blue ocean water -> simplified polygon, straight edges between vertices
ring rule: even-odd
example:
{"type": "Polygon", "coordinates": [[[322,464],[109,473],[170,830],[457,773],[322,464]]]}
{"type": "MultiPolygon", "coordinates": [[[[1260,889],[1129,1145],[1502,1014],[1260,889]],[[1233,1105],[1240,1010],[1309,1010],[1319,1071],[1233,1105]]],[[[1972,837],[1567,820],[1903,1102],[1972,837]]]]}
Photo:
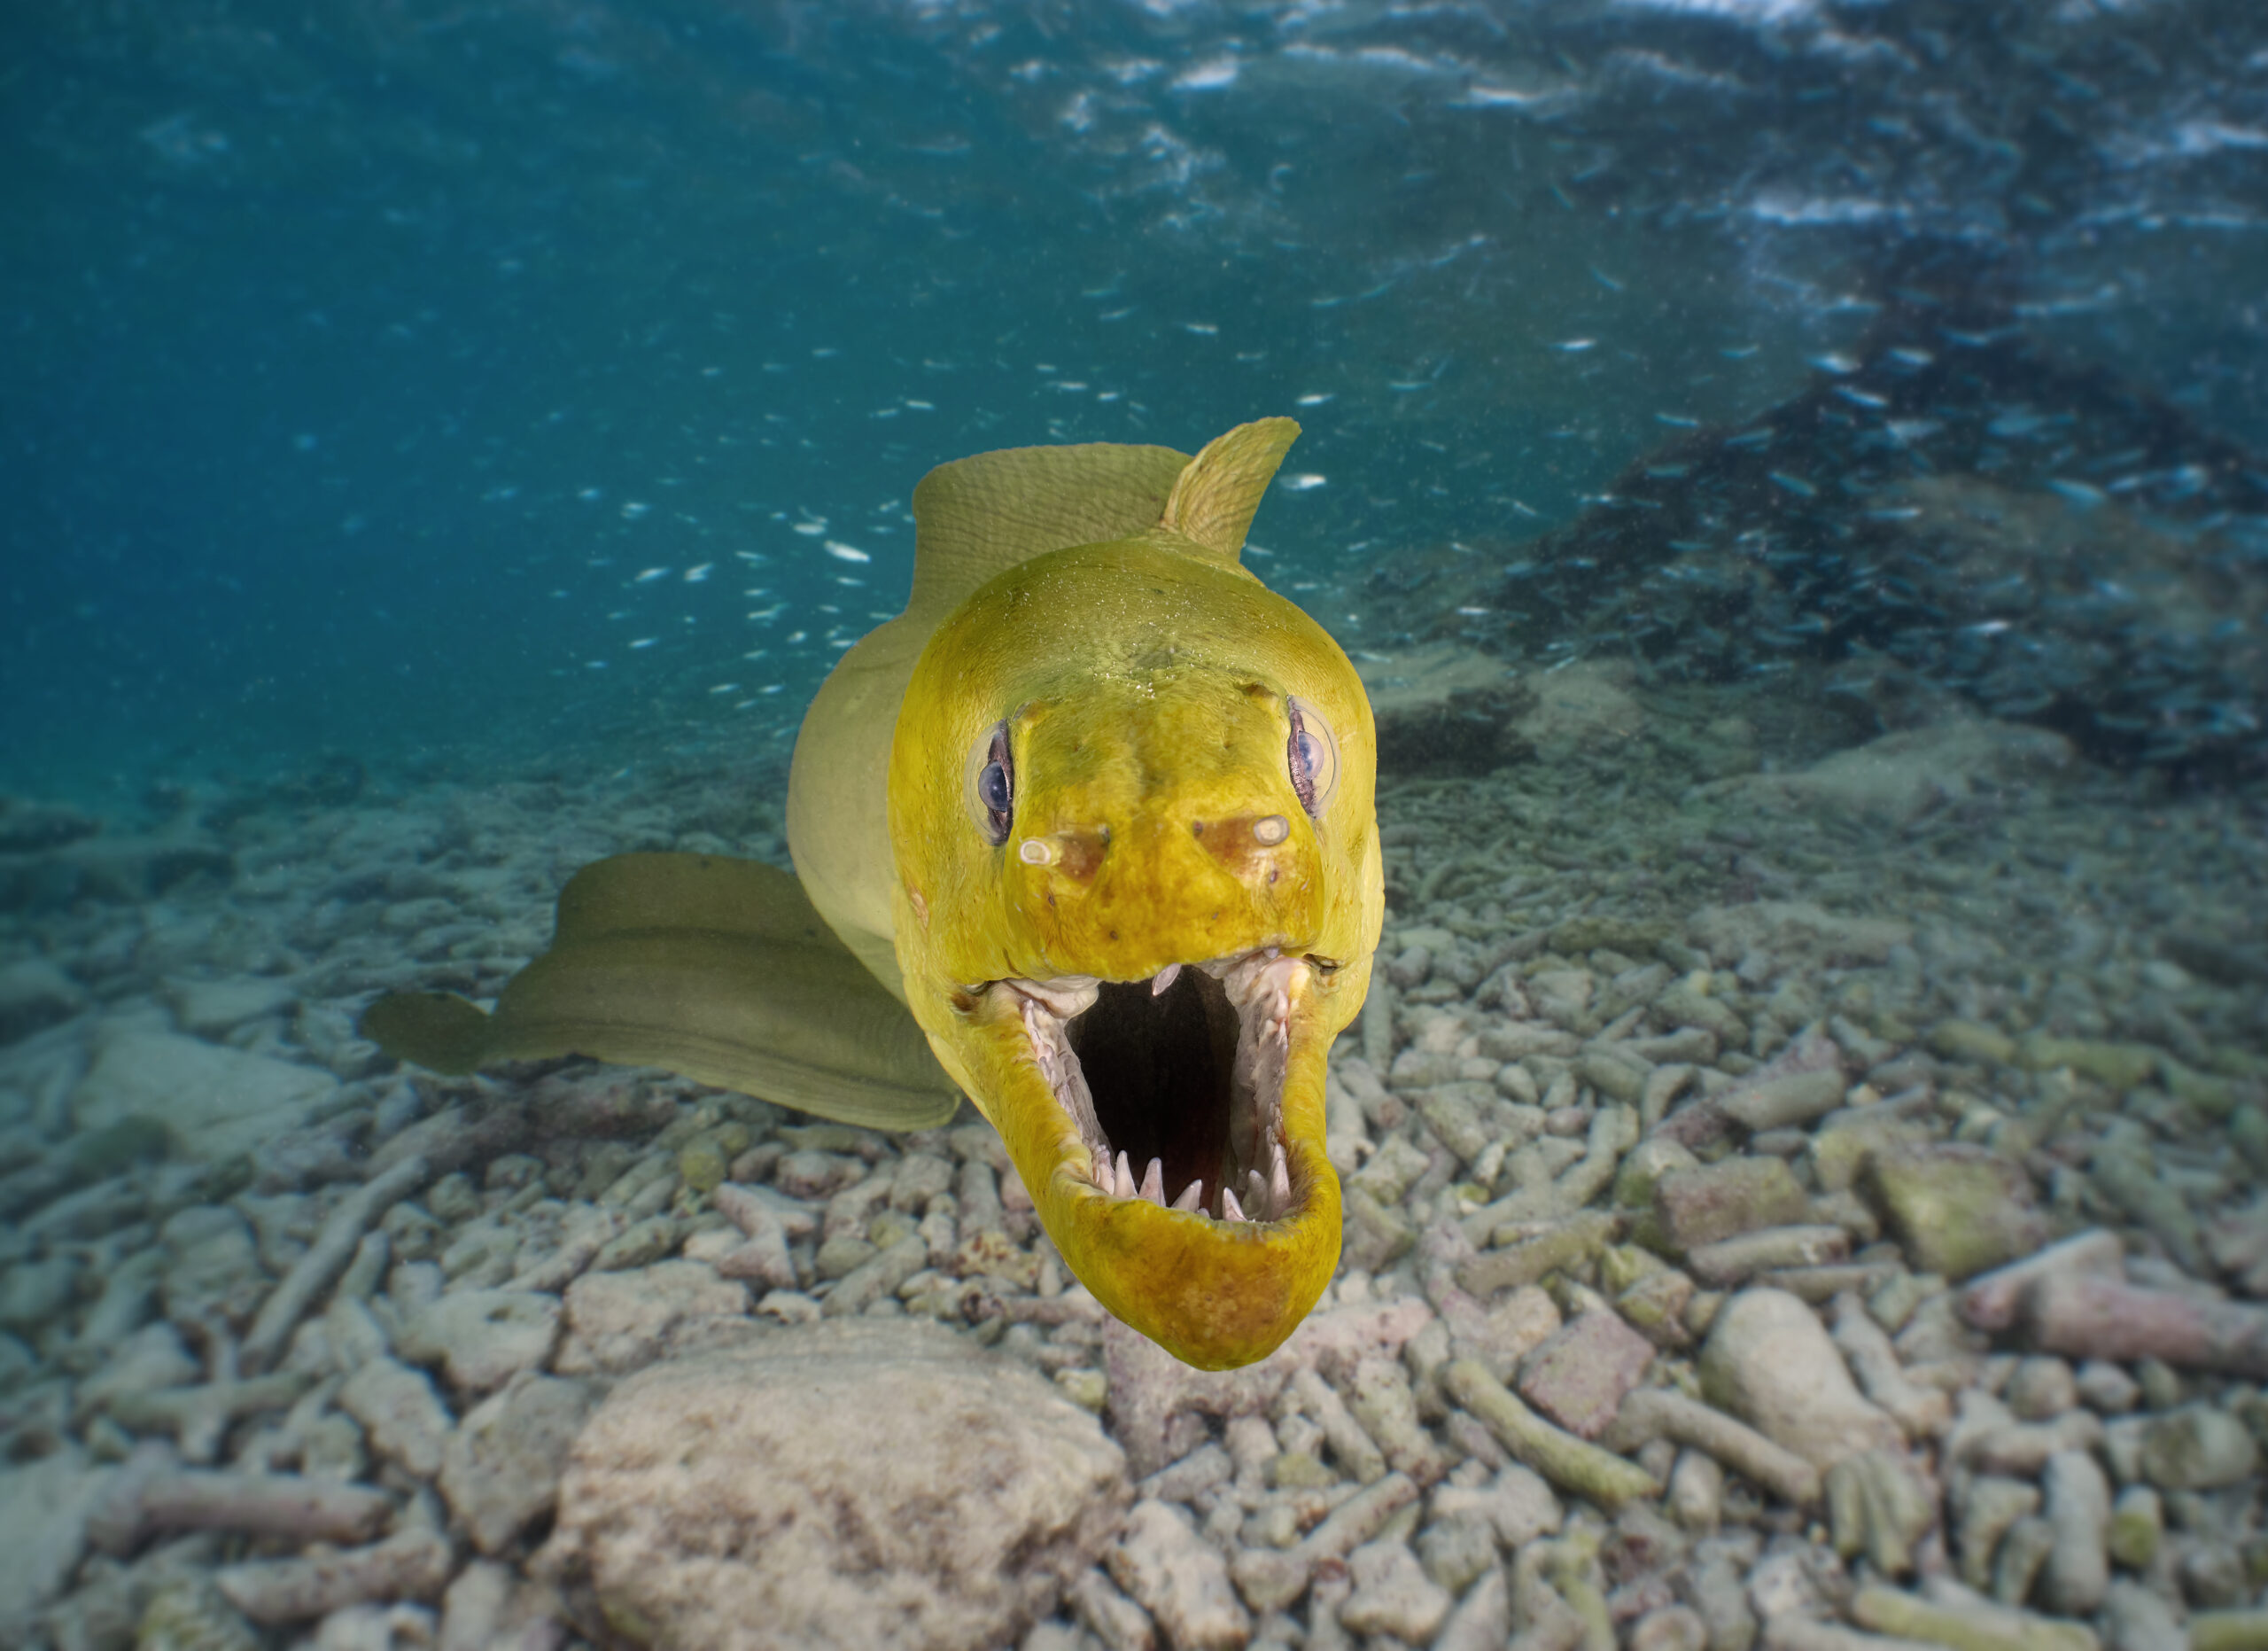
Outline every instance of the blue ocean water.
{"type": "Polygon", "coordinates": [[[0,1645],[43,1650],[1223,1646],[1751,1651],[2258,1644],[2268,1600],[2268,0],[8,0],[0,28],[0,1645]],[[916,483],[939,463],[1025,444],[1206,441],[1270,414],[1301,424],[1243,560],[1344,642],[1374,706],[1375,819],[1353,690],[1325,649],[1273,649],[1341,697],[1270,702],[1253,769],[1068,785],[1084,701],[1034,741],[1015,706],[965,755],[967,819],[913,784],[886,853],[835,723],[786,879],[788,752],[829,668],[907,596],[916,483]],[[1104,798],[1060,830],[1030,798],[1104,798]]]}
{"type": "Polygon", "coordinates": [[[96,797],[162,773],[285,773],[323,758],[487,762],[662,742],[783,742],[839,649],[900,603],[911,569],[910,488],[930,464],[988,447],[1104,439],[1195,446],[1240,418],[1290,412],[1306,431],[1258,526],[1256,568],[1360,646],[1371,573],[1415,548],[1515,544],[1574,518],[1631,463],[1689,428],[1727,430],[1791,396],[1866,338],[1915,248],[1958,255],[2027,341],[2174,407],[2244,450],[2268,443],[2262,152],[2268,147],[2268,24],[2247,0],[2077,0],[1998,7],[1932,0],[1564,0],[1523,4],[31,4],[6,8],[1,439],[8,474],[0,728],[9,790],[96,797]]]}

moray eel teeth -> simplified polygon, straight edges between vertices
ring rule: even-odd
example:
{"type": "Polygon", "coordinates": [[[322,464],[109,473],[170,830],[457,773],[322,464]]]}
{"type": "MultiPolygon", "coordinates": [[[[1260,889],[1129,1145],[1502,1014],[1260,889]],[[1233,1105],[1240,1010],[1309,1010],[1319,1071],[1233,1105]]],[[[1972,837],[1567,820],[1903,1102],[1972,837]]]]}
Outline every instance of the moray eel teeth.
{"type": "Polygon", "coordinates": [[[1077,1143],[1064,1158],[1090,1192],[1109,1198],[1135,1198],[1206,1221],[1266,1223],[1299,1214],[1285,1149],[1283,1096],[1293,993],[1315,965],[1270,946],[1224,958],[1167,965],[1146,981],[1106,982],[1082,976],[1003,980],[970,990],[972,999],[991,991],[1009,994],[1021,1016],[1031,1055],[1077,1143]],[[1178,1080],[1170,1115],[1140,1079],[1167,1063],[1178,1080]],[[1122,1054],[1137,1043],[1146,1050],[1141,1072],[1130,1072],[1122,1054]],[[1091,1076],[1081,1055],[1082,1047],[1107,1054],[1091,1076]]]}

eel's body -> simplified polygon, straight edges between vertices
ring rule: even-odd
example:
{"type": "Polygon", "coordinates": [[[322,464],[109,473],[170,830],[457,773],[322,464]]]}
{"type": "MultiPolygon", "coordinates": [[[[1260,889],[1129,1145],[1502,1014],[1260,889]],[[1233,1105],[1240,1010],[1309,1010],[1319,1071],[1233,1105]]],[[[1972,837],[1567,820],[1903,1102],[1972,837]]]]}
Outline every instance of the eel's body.
{"type": "Polygon", "coordinates": [[[687,856],[622,856],[581,872],[563,894],[555,946],[506,987],[493,1016],[433,993],[381,999],[365,1024],[390,1049],[447,1070],[565,1051],[656,1064],[834,1118],[910,1128],[942,1121],[959,1086],[998,1129],[1065,1262],[1109,1310],[1192,1364],[1224,1368],[1264,1356],[1305,1316],[1337,1262],[1339,1188],[1324,1154],[1324,1068],[1330,1044],[1362,1003],[1383,912],[1372,721],[1358,677],[1327,634],[1238,565],[1247,527],[1297,426],[1278,418],[1238,427],[1192,459],[1161,448],[1014,448],[940,466],[916,489],[917,560],[908,607],[845,654],[805,717],[791,775],[788,827],[801,886],[759,863],[687,856]]]}

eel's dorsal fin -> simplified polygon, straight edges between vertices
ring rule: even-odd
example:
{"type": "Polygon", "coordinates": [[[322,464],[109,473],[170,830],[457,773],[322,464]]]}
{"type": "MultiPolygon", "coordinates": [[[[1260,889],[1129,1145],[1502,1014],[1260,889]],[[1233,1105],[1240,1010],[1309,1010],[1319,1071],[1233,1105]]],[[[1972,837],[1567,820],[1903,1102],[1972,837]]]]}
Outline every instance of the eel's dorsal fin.
{"type": "Polygon", "coordinates": [[[1128,538],[1161,526],[1233,565],[1262,495],[1300,428],[1290,417],[1270,417],[1239,425],[1208,443],[1194,458],[1163,447],[1103,443],[1004,449],[936,466],[918,485],[912,498],[917,529],[915,571],[907,611],[934,625],[984,582],[1011,566],[1054,549],[1128,538]]]}
{"type": "Polygon", "coordinates": [[[660,1066],[697,1081],[746,1093],[840,1122],[890,1129],[934,1127],[950,1118],[960,1098],[907,1009],[874,977],[816,913],[794,876],[762,862],[706,855],[642,853],[616,856],[581,869],[562,892],[553,946],[506,984],[492,1016],[451,993],[395,993],[378,999],[362,1016],[361,1032],[392,1054],[444,1072],[464,1073],[500,1062],[581,1055],[621,1064],[660,1066]]]}
{"type": "Polygon", "coordinates": [[[1125,539],[1159,525],[1177,479],[1190,463],[1188,456],[1164,447],[1094,443],[1006,449],[980,454],[938,466],[923,477],[912,495],[917,535],[914,573],[907,612],[936,624],[994,575],[1034,557],[1070,546],[1125,539]]]}
{"type": "Polygon", "coordinates": [[[1179,472],[1158,525],[1186,537],[1232,564],[1238,560],[1261,500],[1291,445],[1301,432],[1296,421],[1278,416],[1239,425],[1210,442],[1179,472]]]}

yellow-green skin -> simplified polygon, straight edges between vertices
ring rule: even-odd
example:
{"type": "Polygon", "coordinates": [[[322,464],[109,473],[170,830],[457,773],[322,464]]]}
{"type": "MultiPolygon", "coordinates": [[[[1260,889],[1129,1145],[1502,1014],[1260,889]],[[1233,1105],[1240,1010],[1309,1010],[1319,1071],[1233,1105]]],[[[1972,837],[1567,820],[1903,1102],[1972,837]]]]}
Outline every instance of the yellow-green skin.
{"type": "Polygon", "coordinates": [[[889,773],[895,953],[907,1001],[941,1063],[998,1129],[1063,1258],[1107,1308],[1193,1366],[1220,1369],[1254,1361],[1278,1345],[1311,1308],[1337,1264],[1341,1221],[1338,1184],[1324,1154],[1324,1069],[1329,1047],[1363,1003],[1384,905],[1374,808],[1375,739],[1369,704],[1355,670],[1326,632],[1242,569],[1167,529],[1130,538],[1054,551],[1014,565],[981,587],[934,632],[916,665],[897,720],[889,773]],[[1011,999],[970,990],[991,980],[1085,975],[1120,981],[1265,946],[1337,965],[1302,971],[1293,989],[1283,1114],[1296,1214],[1275,1222],[1225,1223],[1096,1191],[1087,1149],[1047,1087],[1011,999]],[[1006,845],[990,845],[967,801],[968,754],[1005,715],[1016,756],[1014,820],[1006,845]],[[1340,768],[1328,801],[1310,820],[1289,777],[1287,697],[1312,705],[1336,737],[1340,768]],[[1290,837],[1271,847],[1254,841],[1252,822],[1273,814],[1292,822],[1290,837]],[[1034,837],[1055,847],[1052,864],[1026,864],[1018,849],[1034,837]]]}

